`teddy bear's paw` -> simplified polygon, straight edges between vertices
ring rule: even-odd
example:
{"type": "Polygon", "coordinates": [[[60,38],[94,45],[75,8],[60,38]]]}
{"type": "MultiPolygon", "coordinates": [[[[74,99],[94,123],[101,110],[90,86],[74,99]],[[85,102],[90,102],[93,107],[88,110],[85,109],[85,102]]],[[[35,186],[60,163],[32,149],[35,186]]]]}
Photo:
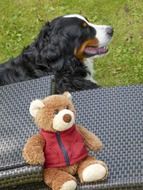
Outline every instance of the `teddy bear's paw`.
{"type": "Polygon", "coordinates": [[[45,161],[44,155],[42,154],[32,154],[34,155],[29,154],[25,154],[24,157],[24,158],[28,164],[35,165],[39,165],[37,164],[43,165],[45,161]]]}
{"type": "Polygon", "coordinates": [[[93,182],[105,179],[106,178],[108,173],[108,169],[105,163],[101,161],[96,161],[95,163],[88,166],[84,169],[82,173],[82,177],[84,182],[93,182]]]}
{"type": "Polygon", "coordinates": [[[43,165],[45,160],[44,158],[36,159],[38,158],[34,159],[35,158],[28,160],[27,159],[27,163],[31,165],[43,165]]]}
{"type": "Polygon", "coordinates": [[[77,185],[76,182],[77,181],[72,180],[68,180],[70,181],[65,182],[60,189],[61,190],[75,190],[77,185]]]}

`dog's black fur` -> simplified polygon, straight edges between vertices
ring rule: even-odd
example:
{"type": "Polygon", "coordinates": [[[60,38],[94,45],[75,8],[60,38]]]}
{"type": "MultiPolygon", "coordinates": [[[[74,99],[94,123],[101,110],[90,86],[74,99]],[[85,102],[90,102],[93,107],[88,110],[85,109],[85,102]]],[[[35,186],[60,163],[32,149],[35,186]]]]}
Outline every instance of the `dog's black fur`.
{"type": "Polygon", "coordinates": [[[38,36],[36,40],[29,46],[25,48],[21,54],[17,58],[12,59],[5,63],[0,65],[0,85],[4,85],[17,82],[33,79],[52,74],[55,76],[56,88],[56,93],[61,93],[65,91],[71,91],[87,89],[95,88],[99,87],[94,83],[85,79],[89,71],[87,69],[83,62],[77,58],[74,54],[75,48],[79,48],[82,43],[87,40],[95,37],[96,32],[91,26],[85,27],[82,26],[83,21],[77,18],[70,18],[58,17],[52,21],[45,24],[38,36]]]}

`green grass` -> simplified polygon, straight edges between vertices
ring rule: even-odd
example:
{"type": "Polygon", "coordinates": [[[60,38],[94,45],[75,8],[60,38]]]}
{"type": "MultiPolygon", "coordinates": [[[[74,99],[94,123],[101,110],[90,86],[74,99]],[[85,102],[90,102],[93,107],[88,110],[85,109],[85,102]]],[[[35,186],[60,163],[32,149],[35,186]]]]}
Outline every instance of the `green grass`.
{"type": "Polygon", "coordinates": [[[99,24],[109,24],[113,26],[115,31],[113,40],[110,46],[110,53],[106,56],[95,61],[96,73],[96,79],[100,85],[105,86],[113,86],[126,85],[139,84],[143,83],[143,0],[4,0],[0,2],[0,62],[4,62],[11,57],[18,55],[24,47],[31,43],[32,41],[37,35],[41,27],[45,21],[50,20],[57,16],[72,13],[79,13],[84,15],[88,17],[90,21],[99,24]]]}

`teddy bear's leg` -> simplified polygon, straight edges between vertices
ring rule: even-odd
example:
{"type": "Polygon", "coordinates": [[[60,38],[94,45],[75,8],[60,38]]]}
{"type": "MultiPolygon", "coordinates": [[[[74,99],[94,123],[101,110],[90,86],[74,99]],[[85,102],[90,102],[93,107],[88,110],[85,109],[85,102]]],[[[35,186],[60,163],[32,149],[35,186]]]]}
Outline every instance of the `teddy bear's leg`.
{"type": "Polygon", "coordinates": [[[100,180],[102,180],[106,178],[108,174],[108,170],[107,166],[103,161],[97,160],[93,157],[88,156],[87,158],[80,162],[78,170],[78,173],[81,183],[84,182],[94,182],[100,180]]]}
{"type": "Polygon", "coordinates": [[[66,172],[56,168],[49,168],[44,170],[44,182],[50,187],[54,190],[75,190],[77,185],[76,183],[76,179],[73,176],[66,172]]]}

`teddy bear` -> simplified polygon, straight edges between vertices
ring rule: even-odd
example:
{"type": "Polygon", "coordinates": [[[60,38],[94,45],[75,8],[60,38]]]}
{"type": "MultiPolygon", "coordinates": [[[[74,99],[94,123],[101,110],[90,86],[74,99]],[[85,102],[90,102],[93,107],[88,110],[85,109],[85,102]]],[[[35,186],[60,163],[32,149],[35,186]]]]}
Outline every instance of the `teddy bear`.
{"type": "Polygon", "coordinates": [[[39,133],[34,135],[28,139],[23,149],[23,156],[26,162],[31,165],[43,165],[43,175],[44,181],[46,185],[54,190],[75,190],[77,186],[77,181],[75,175],[78,175],[79,179],[81,183],[91,182],[95,182],[106,178],[108,174],[108,170],[107,166],[103,161],[99,160],[92,156],[90,156],[88,152],[89,150],[96,151],[100,150],[103,146],[101,140],[95,135],[82,126],[75,123],[75,119],[76,113],[73,103],[71,94],[68,91],[60,95],[52,95],[47,97],[42,100],[38,99],[31,102],[29,110],[35,122],[39,129],[39,133]]]}

